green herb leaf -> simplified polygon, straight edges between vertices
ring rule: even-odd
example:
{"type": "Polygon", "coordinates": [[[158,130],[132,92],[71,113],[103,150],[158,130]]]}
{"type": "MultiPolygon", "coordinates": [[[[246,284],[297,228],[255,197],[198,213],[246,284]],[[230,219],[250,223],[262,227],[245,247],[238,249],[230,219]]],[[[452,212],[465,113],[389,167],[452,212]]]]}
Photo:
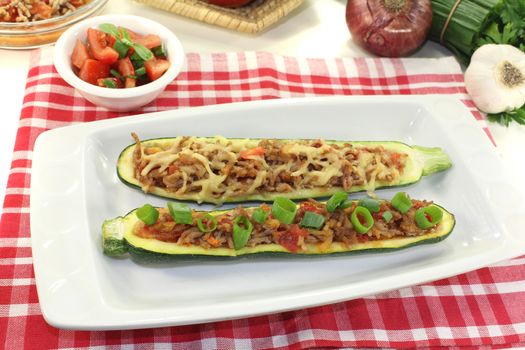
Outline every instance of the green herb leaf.
{"type": "Polygon", "coordinates": [[[492,122],[496,122],[506,127],[508,127],[512,121],[519,123],[517,124],[525,125],[525,105],[520,108],[509,112],[504,112],[496,114],[488,114],[488,120],[492,122]]]}
{"type": "Polygon", "coordinates": [[[122,42],[128,46],[128,47],[133,46],[133,43],[129,34],[125,28],[120,27],[119,26],[118,31],[120,35],[118,36],[122,42]]]}
{"type": "Polygon", "coordinates": [[[99,29],[105,33],[109,34],[117,38],[119,37],[119,33],[117,28],[115,25],[107,23],[104,23],[99,26],[99,29]]]}
{"type": "Polygon", "coordinates": [[[120,40],[121,39],[117,38],[113,46],[114,49],[118,52],[119,56],[119,58],[122,58],[126,57],[129,50],[130,45],[128,45],[120,40]]]}
{"type": "Polygon", "coordinates": [[[142,60],[147,61],[153,58],[154,58],[154,56],[152,52],[141,44],[134,43],[132,46],[134,48],[135,52],[142,60]]]}
{"type": "Polygon", "coordinates": [[[521,0],[503,0],[504,8],[501,15],[502,22],[506,24],[511,24],[517,29],[525,27],[525,16],[524,18],[525,10],[525,3],[521,0]]]}

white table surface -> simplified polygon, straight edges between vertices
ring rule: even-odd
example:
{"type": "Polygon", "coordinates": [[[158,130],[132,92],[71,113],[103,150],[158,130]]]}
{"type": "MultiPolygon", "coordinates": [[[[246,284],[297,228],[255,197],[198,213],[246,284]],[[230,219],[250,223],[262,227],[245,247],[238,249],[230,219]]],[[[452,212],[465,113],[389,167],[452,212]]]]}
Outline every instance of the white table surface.
{"type": "MultiPolygon", "coordinates": [[[[369,56],[355,45],[352,41],[345,22],[345,8],[346,0],[307,0],[289,16],[262,34],[254,35],[243,34],[209,25],[142,5],[129,0],[110,0],[103,13],[127,13],[146,17],[156,20],[174,31],[179,37],[186,51],[204,53],[215,52],[256,50],[285,55],[319,57],[348,57],[369,56]]],[[[3,106],[0,122],[0,198],[3,202],[22,102],[30,54],[29,50],[18,51],[0,49],[0,100],[3,106]]],[[[513,174],[519,178],[525,178],[525,127],[515,124],[508,128],[504,128],[498,125],[490,124],[490,129],[498,145],[498,151],[509,166],[513,174]]],[[[450,54],[447,50],[429,41],[415,56],[420,57],[441,57],[450,54]]]]}

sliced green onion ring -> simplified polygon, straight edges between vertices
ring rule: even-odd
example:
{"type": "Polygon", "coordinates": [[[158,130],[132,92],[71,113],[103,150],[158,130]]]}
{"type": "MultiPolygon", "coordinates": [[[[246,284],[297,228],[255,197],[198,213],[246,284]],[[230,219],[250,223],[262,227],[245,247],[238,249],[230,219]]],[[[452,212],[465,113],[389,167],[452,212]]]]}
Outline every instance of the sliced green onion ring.
{"type": "Polygon", "coordinates": [[[130,60],[135,61],[143,61],[141,62],[145,61],[135,52],[129,56],[130,60]]]}
{"type": "Polygon", "coordinates": [[[159,216],[159,212],[156,208],[149,204],[145,204],[145,205],[141,207],[136,210],[136,216],[147,225],[151,225],[155,224],[159,216]]]}
{"type": "Polygon", "coordinates": [[[331,213],[335,211],[348,197],[347,193],[343,191],[339,191],[341,192],[337,192],[327,201],[326,206],[327,211],[331,213]]]}
{"type": "Polygon", "coordinates": [[[324,216],[321,215],[310,211],[305,211],[304,216],[300,223],[301,228],[302,227],[306,227],[310,228],[319,229],[324,225],[325,220],[324,216]]]}
{"type": "Polygon", "coordinates": [[[137,76],[141,76],[145,74],[146,74],[146,70],[144,66],[141,66],[141,67],[135,70],[135,75],[137,76]]]}
{"type": "Polygon", "coordinates": [[[353,201],[351,200],[346,200],[346,201],[342,203],[339,207],[340,209],[344,209],[349,208],[353,205],[353,201]]]}
{"type": "Polygon", "coordinates": [[[174,220],[178,224],[185,224],[192,225],[193,223],[192,214],[192,210],[187,204],[181,203],[172,202],[168,202],[168,207],[170,214],[174,220]]]}
{"type": "Polygon", "coordinates": [[[197,219],[197,225],[200,231],[206,233],[215,231],[217,227],[218,223],[216,218],[207,212],[205,215],[197,219]]]}
{"type": "Polygon", "coordinates": [[[256,222],[260,224],[262,224],[266,221],[269,214],[269,213],[261,208],[257,208],[257,209],[253,211],[252,215],[252,219],[256,222]]]}
{"type": "Polygon", "coordinates": [[[441,221],[443,216],[443,212],[440,208],[435,205],[428,205],[430,206],[423,207],[416,210],[415,215],[415,220],[418,227],[422,229],[428,229],[433,227],[441,221]]]}
{"type": "Polygon", "coordinates": [[[245,246],[249,239],[251,233],[253,229],[253,225],[247,217],[243,215],[236,217],[233,223],[233,238],[234,248],[237,250],[241,249],[245,246]]]}
{"type": "Polygon", "coordinates": [[[114,69],[110,69],[110,73],[115,77],[118,78],[122,78],[122,77],[118,71],[114,69]]]}
{"type": "Polygon", "coordinates": [[[380,201],[372,198],[364,198],[360,200],[359,199],[358,205],[366,208],[371,212],[372,212],[376,213],[380,211],[380,201]]]}
{"type": "Polygon", "coordinates": [[[399,192],[394,195],[394,196],[391,201],[392,206],[398,211],[402,214],[404,214],[413,206],[412,202],[410,198],[406,192],[399,192]]]}
{"type": "Polygon", "coordinates": [[[108,78],[104,78],[103,83],[107,88],[117,88],[117,86],[114,81],[108,78]]]}
{"type": "Polygon", "coordinates": [[[389,223],[393,218],[393,214],[389,211],[385,211],[382,215],[383,220],[387,223],[389,223]]]}
{"type": "Polygon", "coordinates": [[[351,215],[351,222],[357,232],[363,234],[368,232],[372,228],[374,224],[374,220],[370,212],[367,208],[361,206],[357,206],[354,210],[351,215]],[[365,222],[363,223],[361,222],[361,218],[365,222]]]}
{"type": "Polygon", "coordinates": [[[295,203],[289,199],[282,197],[277,197],[274,202],[272,206],[272,210],[271,211],[274,218],[285,224],[292,224],[296,214],[297,208],[295,203]]]}
{"type": "Polygon", "coordinates": [[[151,49],[151,50],[156,57],[166,57],[166,53],[164,49],[163,45],[161,45],[156,47],[155,47],[151,49]]]}

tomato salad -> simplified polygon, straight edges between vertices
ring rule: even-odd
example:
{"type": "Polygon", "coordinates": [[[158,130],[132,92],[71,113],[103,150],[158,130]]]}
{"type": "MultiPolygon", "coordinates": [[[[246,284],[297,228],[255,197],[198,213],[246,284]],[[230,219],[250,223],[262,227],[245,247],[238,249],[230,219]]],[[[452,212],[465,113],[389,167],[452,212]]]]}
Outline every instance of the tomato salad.
{"type": "Polygon", "coordinates": [[[92,28],[87,29],[87,39],[85,43],[78,39],[71,56],[71,62],[74,70],[78,77],[88,83],[108,88],[131,88],[149,83],[158,79],[169,69],[170,63],[167,59],[165,51],[159,36],[154,34],[140,35],[127,28],[119,27],[112,24],[101,24],[98,29],[92,28]]]}

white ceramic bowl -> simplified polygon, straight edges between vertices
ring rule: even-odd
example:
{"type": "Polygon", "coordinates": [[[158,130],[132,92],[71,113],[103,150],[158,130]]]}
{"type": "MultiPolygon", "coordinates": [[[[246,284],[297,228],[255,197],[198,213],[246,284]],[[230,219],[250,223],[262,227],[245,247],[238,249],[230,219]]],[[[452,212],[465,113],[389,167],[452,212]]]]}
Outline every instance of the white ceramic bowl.
{"type": "Polygon", "coordinates": [[[154,100],[179,73],[183,65],[185,56],[181,43],[173,32],[159,23],[142,17],[127,15],[106,15],[91,18],[83,21],[71,27],[62,34],[56,43],[54,54],[54,64],[61,77],[69,84],[78,90],[81,95],[89,101],[96,105],[101,106],[113,111],[132,111],[154,100]],[[92,27],[96,28],[103,23],[110,23],[127,28],[140,34],[159,34],[167,54],[167,58],[171,63],[170,67],[159,79],[144,85],[132,88],[122,89],[109,89],[90,84],[77,77],[72,68],[70,57],[75,45],[77,38],[85,42],[88,28],[92,27]]]}

